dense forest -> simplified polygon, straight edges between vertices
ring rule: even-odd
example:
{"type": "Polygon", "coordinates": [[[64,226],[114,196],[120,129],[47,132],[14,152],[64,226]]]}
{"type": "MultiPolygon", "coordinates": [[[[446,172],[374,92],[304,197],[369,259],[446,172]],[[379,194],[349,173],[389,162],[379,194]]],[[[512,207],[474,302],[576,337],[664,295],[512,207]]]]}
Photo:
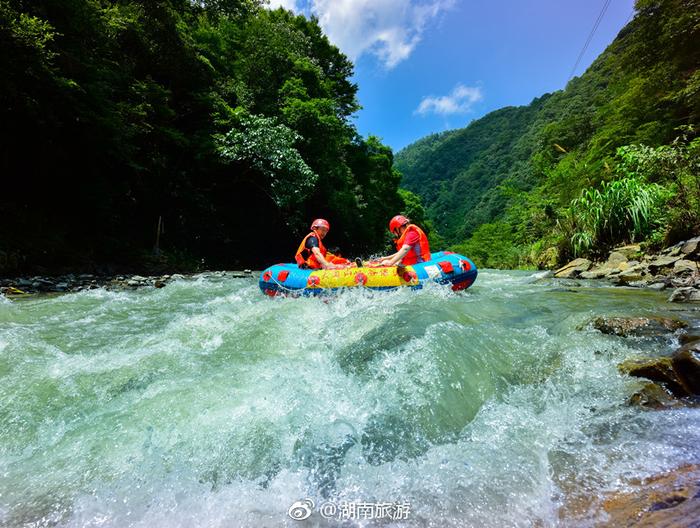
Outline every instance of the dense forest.
{"type": "Polygon", "coordinates": [[[420,207],[414,196],[398,190],[400,176],[393,168],[393,153],[375,137],[361,138],[349,119],[358,107],[352,64],[322,33],[317,20],[265,8],[261,0],[0,0],[0,126],[2,190],[0,194],[0,273],[94,269],[98,270],[254,266],[290,260],[312,217],[327,217],[333,226],[327,242],[353,255],[384,249],[387,219],[405,208],[420,207]]]}
{"type": "Polygon", "coordinates": [[[529,106],[505,108],[491,113],[462,129],[425,137],[396,154],[396,166],[403,174],[402,186],[420,195],[435,228],[454,248],[474,258],[478,265],[494,267],[551,267],[574,256],[596,256],[615,244],[636,241],[652,247],[671,243],[700,233],[700,80],[700,0],[637,0],[635,16],[582,76],[572,79],[564,90],[538,97],[529,106]]]}

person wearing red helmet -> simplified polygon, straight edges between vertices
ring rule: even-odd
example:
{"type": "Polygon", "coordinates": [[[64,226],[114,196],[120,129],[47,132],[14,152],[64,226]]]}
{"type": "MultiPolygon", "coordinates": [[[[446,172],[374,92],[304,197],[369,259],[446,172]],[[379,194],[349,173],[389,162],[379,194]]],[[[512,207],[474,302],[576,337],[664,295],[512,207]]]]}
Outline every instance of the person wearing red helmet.
{"type": "Polygon", "coordinates": [[[327,220],[319,218],[313,221],[310,228],[311,232],[303,239],[296,252],[295,259],[299,267],[313,269],[341,269],[346,267],[351,263],[346,259],[334,255],[327,251],[322,241],[330,230],[330,226],[327,220]]]}
{"type": "Polygon", "coordinates": [[[411,223],[409,219],[402,215],[396,215],[389,221],[389,229],[396,239],[395,241],[397,252],[386,257],[378,259],[376,265],[383,266],[410,265],[430,260],[431,254],[427,237],[421,228],[411,223]]]}

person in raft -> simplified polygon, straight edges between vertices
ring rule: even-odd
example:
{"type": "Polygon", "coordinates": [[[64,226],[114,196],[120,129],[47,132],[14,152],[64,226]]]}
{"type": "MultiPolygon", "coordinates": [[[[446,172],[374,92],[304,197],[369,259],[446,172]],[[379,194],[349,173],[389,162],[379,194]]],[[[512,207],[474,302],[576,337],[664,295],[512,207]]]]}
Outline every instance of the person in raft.
{"type": "Polygon", "coordinates": [[[426,261],[431,260],[431,254],[428,240],[426,235],[420,227],[410,223],[409,219],[401,215],[396,215],[390,220],[389,229],[396,239],[395,241],[397,252],[391,255],[376,260],[372,264],[376,266],[393,266],[397,265],[404,266],[426,261]]]}
{"type": "Polygon", "coordinates": [[[329,222],[324,219],[315,219],[310,226],[311,232],[303,239],[296,252],[295,259],[300,268],[309,269],[342,269],[351,265],[350,261],[341,257],[334,255],[327,251],[322,241],[327,234],[330,228],[329,222]]]}

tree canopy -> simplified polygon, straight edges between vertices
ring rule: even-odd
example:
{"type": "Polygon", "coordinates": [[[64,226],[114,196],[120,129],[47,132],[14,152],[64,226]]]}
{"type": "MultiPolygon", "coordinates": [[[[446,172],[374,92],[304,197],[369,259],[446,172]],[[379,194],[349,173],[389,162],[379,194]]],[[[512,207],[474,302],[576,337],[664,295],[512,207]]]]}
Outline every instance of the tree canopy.
{"type": "Polygon", "coordinates": [[[255,0],[0,0],[0,115],[3,152],[0,163],[4,186],[0,199],[0,272],[109,264],[118,267],[154,265],[153,247],[160,224],[160,253],[166,264],[192,267],[204,260],[206,266],[262,265],[272,260],[288,260],[312,217],[327,217],[334,227],[328,239],[347,253],[369,253],[383,247],[386,220],[403,207],[391,150],[374,137],[361,138],[350,120],[358,106],[351,62],[326,38],[317,22],[281,9],[268,10],[255,0]]]}

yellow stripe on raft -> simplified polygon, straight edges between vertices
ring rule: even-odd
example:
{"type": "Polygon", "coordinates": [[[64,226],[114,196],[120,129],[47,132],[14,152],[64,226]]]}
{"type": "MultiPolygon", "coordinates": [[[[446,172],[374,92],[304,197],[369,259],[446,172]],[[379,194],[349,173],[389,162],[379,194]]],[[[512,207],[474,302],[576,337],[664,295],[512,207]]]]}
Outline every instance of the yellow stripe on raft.
{"type": "Polygon", "coordinates": [[[419,281],[411,265],[399,268],[395,267],[357,268],[351,268],[336,270],[320,270],[312,272],[307,282],[307,289],[354,287],[396,287],[417,285],[419,281]]]}

